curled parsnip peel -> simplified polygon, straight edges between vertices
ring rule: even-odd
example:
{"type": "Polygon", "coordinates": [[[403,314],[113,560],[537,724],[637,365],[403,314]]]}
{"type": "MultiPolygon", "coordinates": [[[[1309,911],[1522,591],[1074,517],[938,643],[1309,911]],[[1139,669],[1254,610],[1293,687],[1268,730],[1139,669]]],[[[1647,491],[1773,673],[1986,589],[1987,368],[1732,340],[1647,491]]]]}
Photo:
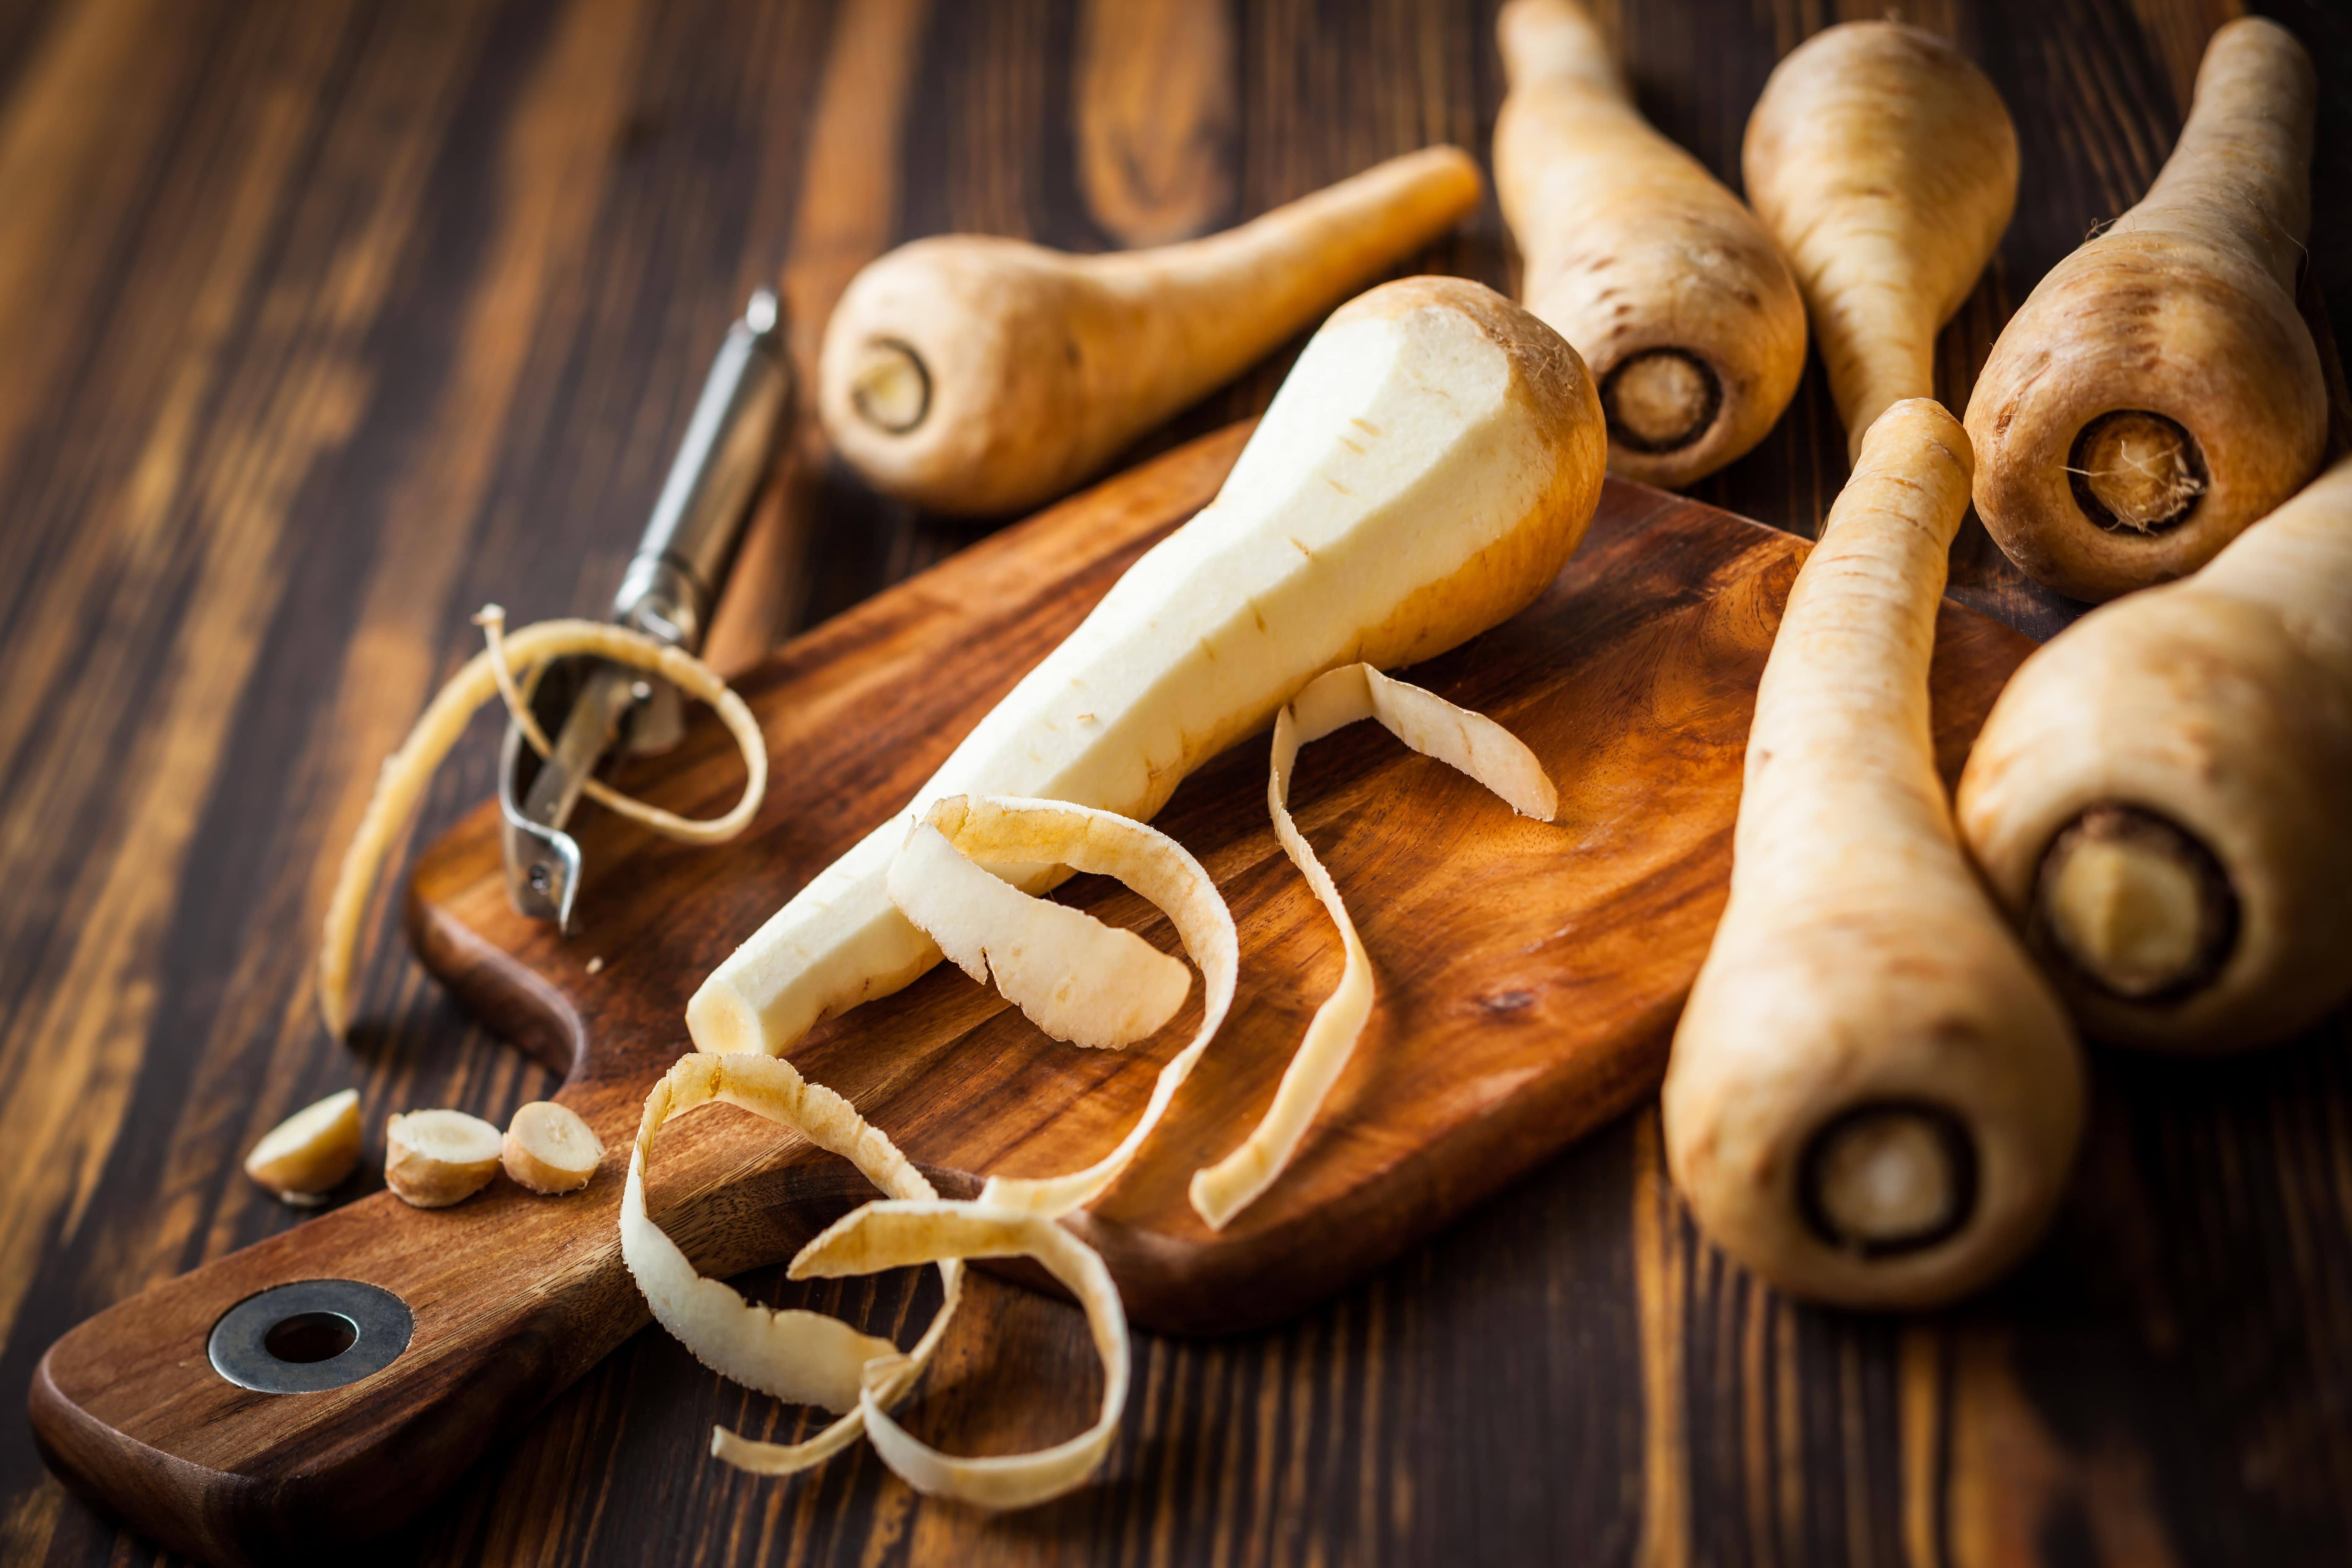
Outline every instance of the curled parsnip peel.
{"type": "Polygon", "coordinates": [[[1045,1216],[992,1206],[984,1198],[978,1203],[938,1200],[869,1202],[815,1239],[793,1261],[793,1279],[866,1274],[884,1268],[963,1258],[1027,1257],[1045,1266],[1080,1301],[1105,1371],[1101,1415],[1087,1431],[1054,1447],[1021,1455],[971,1458],[950,1457],[918,1441],[895,1421],[885,1408],[898,1387],[870,1366],[859,1397],[868,1436],[887,1465],[918,1490],[995,1509],[1021,1508],[1047,1500],[1078,1486],[1100,1464],[1116,1435],[1130,1377],[1130,1354],[1123,1308],[1109,1273],[1098,1254],[1045,1216]]]}
{"type": "Polygon", "coordinates": [[[1261,1122],[1227,1158],[1195,1173],[1188,1192],[1192,1205],[1213,1229],[1221,1229],[1267,1189],[1286,1165],[1349,1057],[1371,1010],[1375,989],[1370,960],[1333,881],[1286,809],[1289,782],[1299,747],[1360,720],[1374,718],[1412,750],[1447,763],[1493,791],[1520,814],[1549,822],[1557,812],[1557,792],[1536,755],[1502,726],[1422,689],[1391,679],[1359,663],[1327,674],[1307,687],[1276,718],[1266,799],[1277,837],[1339,930],[1346,954],[1341,980],[1318,1008],[1261,1122]]]}
{"type": "Polygon", "coordinates": [[[1118,1048],[1150,1036],[1173,1016],[1190,990],[1190,970],[1128,931],[1107,925],[1083,911],[1024,894],[961,855],[928,820],[916,826],[887,875],[890,899],[975,982],[993,986],[1045,1032],[1059,1040],[1087,1047],[1118,1048]]]}
{"type": "Polygon", "coordinates": [[[754,1053],[725,1057],[691,1054],[681,1058],[649,1092],[626,1178],[619,1223],[624,1259],[657,1321],[698,1359],[720,1375],[782,1400],[846,1413],[804,1443],[787,1446],[754,1442],[716,1428],[712,1452],[740,1468],[782,1475],[814,1465],[849,1444],[866,1428],[861,1401],[898,1398],[934,1352],[960,1299],[961,1269],[951,1258],[940,1263],[944,1297],[939,1312],[913,1351],[902,1354],[891,1341],[865,1334],[824,1313],[757,1307],[721,1281],[701,1277],[681,1249],[646,1215],[644,1182],[657,1133],[666,1121],[708,1102],[725,1102],[789,1128],[856,1165],[878,1189],[895,1199],[931,1199],[936,1192],[885,1135],[864,1121],[847,1101],[826,1087],[807,1083],[788,1062],[754,1053]]]}
{"type": "MultiPolygon", "coordinates": [[[[1377,288],[1337,311],[1307,346],[1214,502],[1135,563],[1083,623],[982,720],[911,802],[813,880],[710,974],[688,1004],[688,1026],[701,1049],[786,1051],[814,1022],[905,986],[940,960],[940,950],[888,900],[886,876],[918,811],[949,795],[1047,797],[1147,820],[1206,759],[1264,728],[1307,680],[1348,662],[1405,666],[1451,647],[1516,613],[1549,584],[1581,537],[1596,506],[1607,453],[1598,399],[1577,353],[1531,313],[1464,279],[1416,277],[1377,288]]],[[[1012,870],[1007,879],[1034,893],[1053,884],[1049,863],[1012,870]]]]}
{"type": "MultiPolygon", "coordinates": [[[[1041,1178],[991,1177],[980,1195],[981,1205],[1053,1218],[1073,1212],[1102,1194],[1127,1168],[1221,1026],[1233,1001],[1238,971],[1238,940],[1229,910],[1204,868],[1175,841],[1148,826],[1102,811],[1052,801],[956,797],[937,803],[922,819],[960,858],[992,864],[1057,863],[1080,871],[1112,876],[1165,911],[1203,975],[1203,1016],[1192,1041],[1162,1068],[1143,1112],[1119,1144],[1102,1159],[1079,1171],[1041,1178]]],[[[937,920],[936,889],[908,885],[897,889],[913,895],[902,907],[919,929],[937,920]]]]}
{"type": "Polygon", "coordinates": [[[466,664],[436,695],[402,744],[385,763],[357,832],[344,854],[324,921],[318,973],[319,1005],[328,1029],[340,1037],[348,1026],[352,966],[365,905],[394,837],[475,711],[494,697],[503,696],[541,756],[551,750],[545,735],[530,715],[512,674],[565,656],[590,655],[652,672],[710,706],[739,742],[749,774],[743,794],[732,810],[715,819],[691,820],[619,795],[592,778],[585,787],[589,796],[664,836],[683,842],[711,845],[734,837],[750,823],[764,794],[768,764],[766,746],[755,717],[718,675],[692,655],[632,629],[605,623],[564,619],[537,623],[506,637],[503,609],[492,604],[477,616],[490,646],[466,664]]]}

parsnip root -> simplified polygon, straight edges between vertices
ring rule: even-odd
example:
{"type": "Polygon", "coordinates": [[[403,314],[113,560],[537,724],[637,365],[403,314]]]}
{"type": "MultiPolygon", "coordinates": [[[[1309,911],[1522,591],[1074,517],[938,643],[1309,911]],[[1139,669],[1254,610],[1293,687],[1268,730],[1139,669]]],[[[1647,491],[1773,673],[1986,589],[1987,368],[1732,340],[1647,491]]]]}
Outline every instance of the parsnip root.
{"type": "Polygon", "coordinates": [[[393,1115],[387,1122],[385,1177],[389,1188],[407,1204],[421,1208],[446,1207],[463,1201],[486,1186],[499,1170],[503,1141],[498,1129],[485,1121],[454,1110],[429,1110],[393,1115]]]}
{"type": "Polygon", "coordinates": [[[1798,279],[1853,457],[1878,415],[1899,400],[1933,397],[1936,333],[1967,299],[2010,222],[2017,184],[2018,152],[2013,125],[1996,90],[1975,66],[1934,35],[1895,21],[1856,21],[1823,29],[1780,62],[1750,115],[1742,151],[1747,189],[1758,216],[1780,241],[1798,279]]]}
{"type": "Polygon", "coordinates": [[[2328,402],[2316,348],[2294,300],[2312,212],[2309,182],[2316,75],[2292,35],[2267,19],[2242,18],[2219,28],[2207,47],[2190,114],[2175,150],[2143,200],[2050,271],[2008,323],[1975,385],[1966,422],[1981,456],[1974,499],[1989,530],[2011,558],[2039,581],[2075,597],[2101,600],[2191,573],[2308,479],[2323,459],[2328,402]]]}
{"type": "Polygon", "coordinates": [[[326,1194],[350,1176],[361,1158],[362,1136],[357,1089],[343,1089],[298,1111],[264,1135],[247,1157],[244,1169],[252,1179],[288,1203],[299,1206],[318,1206],[326,1203],[326,1194]]]}
{"type": "MultiPolygon", "coordinates": [[[[785,1050],[816,1021],[904,986],[938,962],[940,951],[891,903],[885,882],[918,812],[948,796],[1052,799],[1147,821],[1194,767],[1266,724],[1316,675],[1358,660],[1387,668],[1424,659],[1517,613],[1553,579],[1593,515],[1607,455],[1597,396],[1576,353],[1534,316],[1474,283],[1426,277],[1381,286],[1338,310],[1306,348],[1215,501],[1131,566],[1082,625],[978,724],[913,800],[809,884],[708,977],[688,1004],[688,1026],[703,1050],[785,1050]]],[[[1039,893],[1055,880],[1050,865],[1008,868],[1014,887],[1039,893]]]]}
{"type": "Polygon", "coordinates": [[[1494,153],[1497,195],[1525,258],[1522,299],[1576,347],[1598,382],[1610,437],[1610,469],[1626,478],[1675,488],[1692,483],[1738,458],[1764,437],[1793,395],[1804,365],[1805,307],[1786,262],[1756,217],[1699,163],[1643,120],[1593,19],[1573,0],[1510,0],[1496,26],[1509,89],[1496,124],[1494,153]]]}
{"type": "Polygon", "coordinates": [[[1709,1237],[1788,1291],[1849,1306],[1917,1307],[1947,1301],[1989,1280],[2032,1244],[2054,1211],[2080,1132],[2083,1065],[2063,1012],[1965,862],[1937,772],[1929,721],[1928,671],[1948,552],[1969,500],[1969,446],[1958,422],[1930,401],[1900,402],[1879,418],[1792,591],[1759,688],[1736,834],[1730,899],[1676,1032],[1663,1096],[1666,1151],[1675,1179],[1709,1237]]]}
{"type": "Polygon", "coordinates": [[[2182,582],[2131,595],[2084,617],[2032,656],[2001,695],[1974,746],[1958,796],[1958,819],[1969,847],[2004,903],[2038,945],[2088,1033],[2123,1044],[2207,1053],[2250,1048],[2295,1034],[2352,992],[2352,828],[2345,782],[2352,777],[2352,461],[2337,465],[2182,582]]]}
{"type": "Polygon", "coordinates": [[[1475,161],[1454,147],[1434,147],[1391,160],[1221,235],[1144,251],[1075,256],[1010,239],[961,234],[916,240],[870,264],[848,285],[826,326],[819,374],[819,410],[831,442],[877,489],[935,510],[974,516],[1013,512],[1052,500],[1098,471],[1138,436],[1233,377],[1402,258],[1429,244],[1478,205],[1484,187],[1475,161]]]}

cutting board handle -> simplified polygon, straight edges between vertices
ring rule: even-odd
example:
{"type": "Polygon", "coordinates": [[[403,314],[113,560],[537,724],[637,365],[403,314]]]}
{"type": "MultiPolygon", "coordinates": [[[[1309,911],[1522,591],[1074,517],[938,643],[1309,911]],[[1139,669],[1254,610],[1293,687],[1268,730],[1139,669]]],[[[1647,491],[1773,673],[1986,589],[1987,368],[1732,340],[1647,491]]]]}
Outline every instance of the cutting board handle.
{"type": "Polygon", "coordinates": [[[505,1184],[454,1210],[419,1211],[381,1192],[119,1303],[63,1336],[45,1354],[32,1381],[28,1414],[48,1462],[73,1486],[125,1513],[137,1529],[173,1549],[215,1563],[315,1561],[321,1542],[392,1529],[647,1320],[643,1302],[620,1260],[614,1227],[621,1182],[615,1166],[576,1198],[540,1199],[505,1184]],[[268,1393],[236,1385],[215,1365],[215,1340],[221,1362],[251,1380],[296,1390],[268,1393]]]}

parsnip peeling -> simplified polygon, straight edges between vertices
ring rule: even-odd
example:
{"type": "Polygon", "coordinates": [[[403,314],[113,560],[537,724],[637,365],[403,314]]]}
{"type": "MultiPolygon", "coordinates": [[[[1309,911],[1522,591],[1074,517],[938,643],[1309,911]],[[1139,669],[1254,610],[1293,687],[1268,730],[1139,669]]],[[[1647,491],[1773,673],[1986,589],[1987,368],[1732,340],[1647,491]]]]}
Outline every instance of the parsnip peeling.
{"type": "Polygon", "coordinates": [[[973,981],[995,987],[1047,1035],[1081,1047],[1118,1048],[1146,1037],[1173,1016],[1190,989],[1190,970],[1127,931],[1107,925],[1080,910],[1028,896],[962,857],[929,822],[917,825],[887,876],[889,897],[973,981]]]}
{"type": "Polygon", "coordinates": [[[740,743],[748,768],[745,790],[735,806],[719,818],[691,820],[625,797],[593,778],[584,786],[589,796],[673,840],[699,844],[724,843],[747,827],[764,795],[768,763],[765,741],[749,708],[698,658],[637,631],[612,624],[568,619],[537,623],[506,637],[503,609],[492,604],[477,616],[490,646],[466,664],[436,695],[398,750],[385,763],[357,833],[344,853],[324,924],[317,980],[320,1012],[330,1032],[341,1036],[348,1026],[352,964],[367,900],[394,837],[475,711],[495,696],[505,696],[541,756],[550,750],[545,736],[530,718],[511,673],[569,656],[590,655],[651,672],[710,706],[740,743]]]}
{"type": "Polygon", "coordinates": [[[712,1454],[747,1472],[784,1475],[815,1465],[865,1434],[892,1469],[919,1490],[997,1509],[1045,1500],[1081,1483],[1106,1454],[1125,1399],[1130,1365],[1123,1308],[1099,1256],[1045,1218],[972,1203],[942,1201],[889,1140],[831,1089],[806,1082],[788,1062],[758,1053],[683,1057],[649,1093],[630,1165],[620,1219],[624,1258],[658,1321],[700,1361],[724,1376],[787,1401],[845,1413],[803,1444],[772,1445],[714,1428],[712,1454]],[[851,1162],[890,1198],[857,1209],[811,1242],[791,1264],[791,1278],[837,1277],[929,1262],[940,1269],[944,1300],[910,1352],[820,1313],[753,1306],[720,1281],[704,1278],[646,1214],[644,1185],[656,1135],[668,1119],[712,1100],[731,1104],[789,1127],[851,1162]],[[960,1302],[962,1258],[1034,1257],[1067,1285],[1084,1304],[1107,1373],[1103,1412],[1096,1426],[1075,1440],[1029,1455],[963,1460],[939,1453],[913,1438],[887,1414],[932,1357],[960,1302]]]}
{"type": "Polygon", "coordinates": [[[1499,795],[1519,814],[1549,822],[1557,812],[1557,790],[1534,753],[1501,725],[1418,688],[1391,679],[1368,665],[1357,664],[1329,672],[1313,682],[1276,716],[1267,799],[1276,836],[1339,929],[1346,959],[1339,984],[1319,1006],[1262,1121],[1225,1160],[1196,1173],[1188,1192],[1193,1207],[1213,1229],[1221,1229],[1267,1189],[1286,1167],[1349,1058],[1370,1012],[1375,992],[1370,963],[1335,885],[1287,810],[1288,786],[1299,747],[1357,721],[1373,717],[1411,749],[1453,766],[1499,795]]]}
{"type": "Polygon", "coordinates": [[[992,1207],[985,1200],[976,1203],[935,1200],[868,1203],[804,1247],[790,1268],[792,1278],[835,1277],[956,1258],[1028,1257],[1042,1264],[1075,1295],[1084,1310],[1105,1371],[1101,1414],[1087,1432],[1053,1447],[1022,1455],[972,1458],[950,1457],[919,1442],[891,1418],[886,1407],[897,1385],[870,1366],[860,1398],[869,1439],[892,1469],[919,1490],[996,1509],[1022,1508],[1047,1500],[1079,1486],[1101,1462],[1116,1435],[1130,1377],[1130,1354],[1123,1308],[1108,1268],[1097,1253],[1047,1217],[992,1207]]]}
{"type": "MultiPolygon", "coordinates": [[[[1114,877],[1166,911],[1204,978],[1204,1016],[1192,1041],[1162,1068],[1144,1111],[1119,1144],[1101,1160],[1080,1171],[1043,1178],[991,1177],[979,1202],[1052,1219],[1092,1202],[1126,1169],[1222,1025],[1232,1002],[1238,974],[1238,939],[1228,910],[1204,868],[1173,839],[1145,825],[1113,814],[1060,802],[957,796],[935,804],[921,820],[962,858],[1002,865],[1054,865],[1114,877]]],[[[892,887],[893,897],[909,896],[898,905],[914,925],[937,938],[931,923],[940,919],[937,886],[900,878],[892,887]]],[[[1079,954],[1066,950],[1040,956],[1034,973],[1064,972],[1079,954]]],[[[1043,903],[1008,887],[1006,892],[1028,904],[1043,903]]]]}

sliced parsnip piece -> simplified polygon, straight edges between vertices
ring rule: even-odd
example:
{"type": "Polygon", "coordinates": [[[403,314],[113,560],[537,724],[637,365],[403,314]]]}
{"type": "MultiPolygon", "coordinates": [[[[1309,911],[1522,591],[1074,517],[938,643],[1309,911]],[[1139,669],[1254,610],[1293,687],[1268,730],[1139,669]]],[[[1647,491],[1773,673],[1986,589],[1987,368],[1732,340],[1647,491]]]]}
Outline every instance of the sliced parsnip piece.
{"type": "MultiPolygon", "coordinates": [[[[1465,280],[1421,277],[1382,285],[1335,312],[1307,347],[1215,500],[1131,566],[1086,620],[973,729],[911,802],[804,887],[704,981],[688,1006],[688,1027],[702,1049],[786,1051],[814,1023],[910,984],[941,956],[889,900],[885,881],[913,819],[929,802],[951,795],[1055,797],[1147,820],[1192,770],[1226,747],[1260,731],[1305,681],[1346,660],[1400,666],[1430,657],[1513,615],[1549,585],[1585,531],[1596,504],[1607,451],[1597,395],[1574,350],[1528,311],[1465,280]]],[[[1007,875],[1027,892],[1051,885],[1046,864],[1007,875]]]]}
{"type": "Polygon", "coordinates": [[[1196,1172],[1188,1193],[1192,1205],[1213,1229],[1221,1229],[1272,1184],[1291,1157],[1348,1060],[1370,1011],[1375,991],[1370,961],[1333,881],[1287,810],[1288,784],[1299,747],[1357,721],[1375,717],[1411,749],[1452,765],[1494,792],[1521,815],[1549,822],[1557,811],[1557,790],[1534,753],[1502,726],[1422,689],[1391,679],[1367,665],[1356,663],[1316,679],[1276,716],[1267,799],[1276,836],[1339,929],[1346,952],[1342,978],[1314,1016],[1265,1117],[1241,1145],[1217,1164],[1196,1172]]]}
{"type": "Polygon", "coordinates": [[[1127,931],[1107,925],[1081,910],[1030,897],[960,855],[936,827],[918,823],[888,872],[887,887],[893,902],[976,983],[992,984],[1049,1036],[1081,1047],[1118,1048],[1151,1035],[1174,1016],[1190,989],[1190,970],[1127,931]]]}
{"type": "Polygon", "coordinates": [[[361,1157],[362,1139],[358,1091],[347,1088],[294,1113],[264,1135],[247,1156],[244,1169],[251,1178],[287,1203],[301,1206],[316,1206],[325,1203],[327,1193],[350,1176],[361,1157]]]}
{"type": "Polygon", "coordinates": [[[432,1209],[459,1203],[488,1184],[499,1168],[502,1138],[498,1129],[485,1121],[455,1110],[428,1110],[391,1116],[387,1125],[386,1182],[394,1194],[414,1206],[432,1209]]]}
{"type": "MultiPolygon", "coordinates": [[[[1055,864],[1115,878],[1166,911],[1204,978],[1204,1016],[1192,1041],[1162,1068],[1143,1112],[1120,1143],[1101,1160],[1080,1171],[1043,1178],[991,1177],[981,1194],[981,1204],[1052,1218],[1072,1212],[1100,1195],[1128,1166],[1218,1030],[1232,1003],[1238,973],[1238,941],[1229,910],[1201,864],[1164,833],[1114,814],[1060,802],[992,797],[973,802],[959,795],[935,804],[922,819],[958,854],[973,860],[1001,865],[1055,864]]],[[[934,917],[927,896],[936,889],[909,882],[901,889],[915,900],[900,906],[919,930],[934,917]]],[[[1050,975],[1054,957],[1042,954],[1037,972],[1050,975]]]]}
{"type": "Polygon", "coordinates": [[[551,1101],[535,1101],[518,1108],[503,1138],[501,1155],[503,1167],[509,1177],[532,1192],[548,1194],[574,1192],[587,1185],[605,1151],[601,1142],[576,1111],[551,1101]]]}
{"type": "Polygon", "coordinates": [[[768,753],[757,720],[714,671],[688,653],[627,627],[580,619],[537,623],[508,637],[503,635],[504,611],[492,604],[477,616],[490,646],[466,664],[436,695],[398,750],[386,761],[361,824],[342,859],[325,921],[319,961],[318,991],[320,1014],[330,1032],[341,1036],[348,1024],[352,964],[367,900],[394,837],[476,710],[495,696],[504,695],[541,755],[551,749],[514,684],[512,670],[531,668],[557,658],[585,654],[653,672],[710,706],[740,742],[748,773],[744,793],[735,806],[719,818],[694,821],[623,796],[593,778],[583,787],[590,797],[670,838],[698,845],[725,842],[748,826],[764,794],[768,753]]]}
{"type": "Polygon", "coordinates": [[[914,1438],[888,1415],[886,1406],[905,1384],[890,1382],[890,1371],[869,1366],[859,1401],[868,1436],[887,1464],[918,1490],[995,1509],[1021,1508],[1047,1500],[1079,1486],[1101,1462],[1117,1433],[1130,1376],[1130,1354],[1123,1308],[1109,1272],[1097,1253],[1048,1218],[974,1203],[930,1200],[869,1203],[819,1236],[793,1260],[789,1272],[793,1279],[868,1274],[884,1268],[961,1258],[1027,1257],[1042,1264],[1076,1296],[1085,1311],[1106,1374],[1100,1415],[1088,1431],[1053,1447],[1026,1454],[973,1458],[949,1457],[914,1438]]]}

